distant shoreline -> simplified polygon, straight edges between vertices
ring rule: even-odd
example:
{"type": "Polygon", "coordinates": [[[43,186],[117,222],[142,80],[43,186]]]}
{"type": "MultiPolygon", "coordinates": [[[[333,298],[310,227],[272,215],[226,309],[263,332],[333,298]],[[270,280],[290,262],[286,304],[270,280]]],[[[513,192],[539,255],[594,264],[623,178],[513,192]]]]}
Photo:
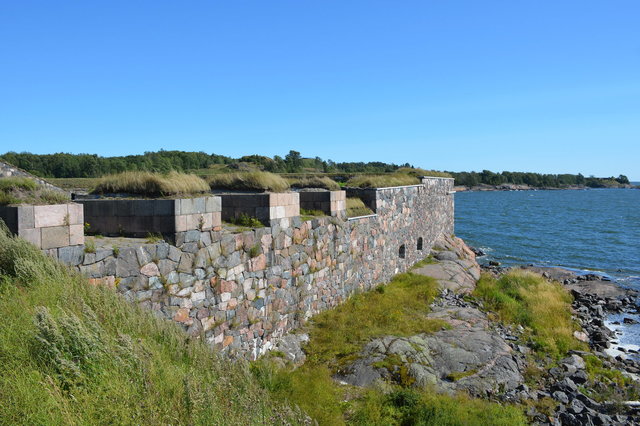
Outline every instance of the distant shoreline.
{"type": "Polygon", "coordinates": [[[594,188],[583,185],[573,185],[565,187],[535,187],[523,184],[513,184],[491,185],[481,184],[471,187],[462,185],[454,186],[454,190],[457,192],[475,192],[498,191],[526,191],[549,190],[578,190],[601,189],[640,189],[640,186],[637,186],[629,184],[625,184],[615,187],[594,188]]]}

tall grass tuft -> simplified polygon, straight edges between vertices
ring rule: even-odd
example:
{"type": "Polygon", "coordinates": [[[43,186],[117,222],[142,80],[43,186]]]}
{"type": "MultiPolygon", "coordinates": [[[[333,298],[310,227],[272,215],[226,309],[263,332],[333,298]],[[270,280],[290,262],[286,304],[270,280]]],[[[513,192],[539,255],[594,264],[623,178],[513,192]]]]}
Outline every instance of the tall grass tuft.
{"type": "Polygon", "coordinates": [[[300,414],[273,400],[250,373],[246,362],[225,362],[199,340],[192,340],[176,325],[130,303],[107,287],[90,285],[86,279],[45,256],[35,247],[2,231],[0,237],[0,333],[0,424],[301,424],[300,414]]]}
{"type": "Polygon", "coordinates": [[[144,196],[156,196],[189,195],[209,192],[210,188],[204,180],[197,176],[192,174],[187,174],[173,171],[165,174],[137,171],[131,171],[118,174],[110,175],[101,178],[91,192],[95,194],[106,194],[119,193],[132,194],[144,196]]]}
{"type": "Polygon", "coordinates": [[[297,188],[320,188],[334,191],[335,190],[340,190],[340,186],[337,182],[330,178],[325,176],[307,176],[303,177],[297,178],[292,178],[288,179],[292,187],[297,188]]]}
{"type": "Polygon", "coordinates": [[[69,195],[63,192],[52,190],[41,185],[32,179],[21,177],[9,177],[7,178],[0,178],[0,205],[19,204],[54,204],[65,203],[69,201],[69,195]]]}
{"type": "Polygon", "coordinates": [[[521,325],[528,329],[539,353],[543,355],[549,354],[555,357],[564,356],[570,349],[585,349],[585,345],[574,338],[573,333],[577,328],[571,318],[571,295],[559,283],[547,281],[544,277],[529,271],[519,270],[513,270],[504,275],[497,280],[487,275],[483,275],[477,285],[474,294],[482,299],[488,308],[495,311],[503,322],[521,325]]]}
{"type": "Polygon", "coordinates": [[[214,175],[209,178],[209,184],[212,189],[241,190],[242,191],[260,191],[283,192],[287,191],[290,187],[288,182],[283,178],[273,173],[257,171],[247,172],[229,173],[214,175]]]}

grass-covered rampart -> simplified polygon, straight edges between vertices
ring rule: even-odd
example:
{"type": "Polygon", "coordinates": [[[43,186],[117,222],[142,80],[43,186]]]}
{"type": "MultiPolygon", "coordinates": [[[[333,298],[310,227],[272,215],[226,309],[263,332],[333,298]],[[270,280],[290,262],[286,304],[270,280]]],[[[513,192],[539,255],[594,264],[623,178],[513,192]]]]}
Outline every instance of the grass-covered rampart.
{"type": "Polygon", "coordinates": [[[165,174],[136,171],[131,171],[118,174],[110,175],[104,177],[99,180],[93,189],[91,193],[100,194],[113,194],[117,193],[132,194],[149,197],[158,196],[174,196],[200,194],[211,191],[209,187],[205,181],[196,175],[176,172],[173,171],[165,174]]]}
{"type": "Polygon", "coordinates": [[[54,204],[65,203],[70,201],[68,194],[50,189],[38,184],[35,180],[24,177],[5,177],[0,179],[0,205],[19,204],[54,204]]]}
{"type": "Polygon", "coordinates": [[[279,192],[287,191],[290,187],[289,183],[283,178],[278,175],[272,173],[259,171],[251,171],[249,172],[241,172],[218,174],[211,176],[208,181],[211,189],[238,190],[245,191],[256,191],[260,192],[264,191],[279,192]]]}
{"type": "Polygon", "coordinates": [[[0,424],[28,424],[32,425],[71,424],[265,424],[298,423],[301,417],[274,400],[259,386],[245,363],[222,360],[203,343],[191,339],[175,324],[157,318],[150,312],[137,308],[109,289],[90,285],[87,280],[53,261],[23,240],[11,238],[3,230],[0,234],[0,387],[0,424]]]}

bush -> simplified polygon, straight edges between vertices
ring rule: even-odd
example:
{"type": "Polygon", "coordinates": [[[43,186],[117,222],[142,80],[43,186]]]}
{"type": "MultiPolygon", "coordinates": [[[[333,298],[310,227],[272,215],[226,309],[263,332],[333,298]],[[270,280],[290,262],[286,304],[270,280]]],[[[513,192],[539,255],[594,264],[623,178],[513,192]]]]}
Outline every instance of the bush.
{"type": "Polygon", "coordinates": [[[359,198],[347,198],[346,203],[346,211],[348,217],[353,217],[364,216],[373,214],[373,212],[370,208],[365,205],[363,201],[359,198]]]}
{"type": "Polygon", "coordinates": [[[291,187],[298,188],[320,188],[330,190],[340,190],[340,186],[337,182],[330,178],[325,176],[322,177],[318,176],[306,176],[289,180],[291,187]]]}
{"type": "Polygon", "coordinates": [[[45,187],[39,184],[35,181],[29,178],[13,177],[7,178],[0,178],[0,205],[19,204],[57,204],[69,202],[69,198],[68,194],[60,191],[56,191],[45,187]]]}
{"type": "Polygon", "coordinates": [[[119,193],[140,195],[143,196],[164,196],[197,194],[209,192],[210,188],[204,180],[195,175],[182,173],[173,171],[166,174],[148,172],[132,171],[106,176],[100,179],[95,187],[91,192],[95,194],[114,194],[119,193]]]}
{"type": "Polygon", "coordinates": [[[585,345],[574,338],[573,333],[577,328],[571,318],[571,295],[558,283],[548,281],[540,275],[532,272],[520,270],[513,270],[504,275],[497,280],[487,275],[482,275],[473,294],[482,299],[488,308],[495,311],[503,322],[521,325],[529,330],[538,352],[542,355],[549,354],[555,357],[560,357],[564,355],[571,349],[585,349],[585,345]]]}
{"type": "Polygon", "coordinates": [[[211,176],[209,180],[209,184],[212,189],[240,190],[245,191],[260,191],[283,192],[289,190],[289,184],[285,179],[277,175],[267,172],[254,171],[254,172],[225,173],[211,176]]]}

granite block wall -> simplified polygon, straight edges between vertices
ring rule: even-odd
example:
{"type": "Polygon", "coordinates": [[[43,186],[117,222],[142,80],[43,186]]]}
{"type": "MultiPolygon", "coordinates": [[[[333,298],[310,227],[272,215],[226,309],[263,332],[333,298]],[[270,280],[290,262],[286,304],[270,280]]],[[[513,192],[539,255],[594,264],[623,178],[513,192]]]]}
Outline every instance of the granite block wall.
{"type": "Polygon", "coordinates": [[[53,205],[32,205],[0,206],[0,217],[6,224],[12,233],[21,237],[42,249],[46,250],[69,246],[84,245],[83,212],[82,205],[73,203],[53,205]]]}
{"type": "Polygon", "coordinates": [[[268,193],[258,194],[244,193],[220,194],[222,201],[222,218],[223,220],[232,222],[242,215],[247,215],[260,221],[266,225],[271,225],[273,221],[278,221],[282,219],[295,217],[299,216],[300,202],[300,197],[298,193],[291,192],[287,193],[268,193]]]}
{"type": "MultiPolygon", "coordinates": [[[[376,215],[353,220],[330,216],[302,222],[298,216],[273,219],[271,226],[235,234],[214,230],[205,232],[194,230],[177,233],[175,246],[165,242],[121,247],[115,253],[113,248],[98,249],[95,253],[84,253],[66,248],[51,254],[80,270],[95,282],[111,286],[130,300],[182,325],[188,334],[202,338],[226,354],[254,359],[271,348],[276,340],[317,313],[340,304],[356,291],[368,290],[402,272],[427,255],[434,241],[443,233],[453,234],[453,179],[429,179],[421,185],[373,190],[370,201],[375,205],[376,215]]],[[[274,197],[273,204],[287,201],[274,197]]]]}
{"type": "Polygon", "coordinates": [[[300,191],[299,195],[300,199],[300,208],[308,210],[318,210],[323,212],[328,215],[338,217],[346,217],[346,191],[300,191]]]}
{"type": "Polygon", "coordinates": [[[207,231],[220,228],[221,222],[221,197],[210,196],[193,198],[173,199],[84,199],[77,200],[84,206],[85,221],[89,224],[91,232],[97,233],[107,236],[120,236],[145,237],[150,233],[155,233],[171,235],[180,232],[197,229],[207,231]]]}

